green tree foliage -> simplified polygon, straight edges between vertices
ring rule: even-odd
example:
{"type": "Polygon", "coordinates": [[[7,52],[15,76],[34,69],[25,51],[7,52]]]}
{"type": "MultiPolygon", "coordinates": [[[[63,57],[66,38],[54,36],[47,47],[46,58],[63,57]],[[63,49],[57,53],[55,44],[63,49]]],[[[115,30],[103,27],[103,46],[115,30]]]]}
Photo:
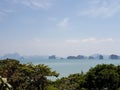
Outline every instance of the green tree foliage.
{"type": "Polygon", "coordinates": [[[74,74],[70,75],[67,77],[56,80],[55,84],[57,88],[58,86],[59,90],[80,90],[81,87],[82,89],[84,82],[85,84],[85,77],[83,73],[79,74],[74,74]]]}
{"type": "Polygon", "coordinates": [[[87,72],[86,77],[86,87],[90,90],[105,90],[103,89],[112,90],[116,90],[118,88],[119,82],[119,74],[118,74],[116,66],[115,66],[111,64],[109,65],[104,64],[102,65],[97,65],[96,67],[92,68],[87,72]]]}
{"type": "MultiPolygon", "coordinates": [[[[0,76],[6,78],[7,78],[7,82],[0,81],[0,90],[7,90],[6,87],[8,88],[7,85],[13,85],[11,86],[13,87],[8,89],[15,90],[120,90],[120,65],[116,66],[112,64],[104,64],[98,65],[93,68],[92,68],[86,73],[80,72],[82,73],[72,74],[67,77],[64,77],[55,81],[51,81],[46,77],[51,76],[59,77],[58,76],[59,74],[54,71],[50,71],[52,70],[47,66],[43,64],[33,65],[32,63],[22,64],[19,61],[11,59],[8,59],[4,60],[0,60],[0,76]],[[10,83],[9,84],[6,84],[6,83],[10,83]]],[[[2,79],[2,78],[0,79],[1,81],[2,79]]]]}
{"type": "Polygon", "coordinates": [[[47,90],[60,90],[55,87],[51,85],[48,86],[44,89],[47,90]]]}
{"type": "Polygon", "coordinates": [[[42,64],[34,65],[30,63],[26,64],[20,64],[20,62],[16,60],[11,59],[8,59],[4,60],[0,60],[0,75],[3,77],[7,78],[9,83],[13,86],[13,90],[44,90],[45,88],[49,83],[47,79],[47,76],[53,76],[57,77],[59,74],[54,71],[50,71],[52,70],[47,66],[42,64]]]}
{"type": "Polygon", "coordinates": [[[77,74],[73,74],[67,77],[62,78],[57,80],[55,83],[56,87],[60,88],[58,89],[61,90],[119,90],[120,88],[119,89],[120,85],[120,68],[119,64],[118,66],[116,66],[112,64],[100,64],[102,65],[98,65],[93,68],[90,69],[87,73],[83,74],[84,73],[77,74]]]}

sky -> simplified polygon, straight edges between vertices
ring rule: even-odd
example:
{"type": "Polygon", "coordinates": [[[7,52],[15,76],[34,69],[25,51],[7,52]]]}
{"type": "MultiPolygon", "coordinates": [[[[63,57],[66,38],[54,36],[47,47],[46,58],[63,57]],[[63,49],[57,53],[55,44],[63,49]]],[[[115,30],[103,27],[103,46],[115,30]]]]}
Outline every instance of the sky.
{"type": "Polygon", "coordinates": [[[54,54],[58,56],[77,55],[88,55],[100,53],[101,54],[116,54],[120,55],[120,0],[0,0],[0,55],[2,55],[8,53],[14,53],[16,52],[22,55],[52,55],[54,54]]]}

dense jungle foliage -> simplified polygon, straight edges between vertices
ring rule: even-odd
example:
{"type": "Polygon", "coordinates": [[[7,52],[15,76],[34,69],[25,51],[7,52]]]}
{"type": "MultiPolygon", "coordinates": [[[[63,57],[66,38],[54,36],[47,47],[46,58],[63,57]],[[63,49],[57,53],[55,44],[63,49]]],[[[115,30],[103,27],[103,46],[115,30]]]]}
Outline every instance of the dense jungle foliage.
{"type": "Polygon", "coordinates": [[[67,77],[59,78],[61,79],[56,79],[56,81],[52,81],[47,78],[49,76],[53,76],[58,77],[59,75],[60,74],[55,71],[52,71],[49,67],[43,64],[34,65],[31,63],[23,64],[18,61],[19,60],[10,59],[6,59],[4,60],[0,60],[0,90],[120,90],[120,65],[116,66],[112,64],[104,64],[98,65],[92,68],[86,73],[81,72],[76,74],[72,74],[67,77]]]}

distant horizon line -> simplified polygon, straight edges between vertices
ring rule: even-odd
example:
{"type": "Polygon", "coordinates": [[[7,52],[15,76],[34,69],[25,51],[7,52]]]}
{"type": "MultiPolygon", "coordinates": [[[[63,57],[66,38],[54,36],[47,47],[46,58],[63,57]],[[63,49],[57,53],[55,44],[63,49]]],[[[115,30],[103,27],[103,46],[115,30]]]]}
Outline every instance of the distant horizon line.
{"type": "Polygon", "coordinates": [[[86,54],[82,54],[70,55],[64,55],[52,54],[48,54],[44,55],[40,54],[34,54],[28,55],[22,54],[15,52],[13,53],[7,53],[0,55],[1,56],[9,55],[13,55],[26,56],[49,56],[56,55],[54,56],[59,57],[72,56],[76,56],[80,55],[84,56],[88,56],[101,55],[107,56],[112,55],[118,55],[119,57],[120,54],[110,53],[112,54],[103,54],[99,53],[89,54],[90,55],[86,54]]]}

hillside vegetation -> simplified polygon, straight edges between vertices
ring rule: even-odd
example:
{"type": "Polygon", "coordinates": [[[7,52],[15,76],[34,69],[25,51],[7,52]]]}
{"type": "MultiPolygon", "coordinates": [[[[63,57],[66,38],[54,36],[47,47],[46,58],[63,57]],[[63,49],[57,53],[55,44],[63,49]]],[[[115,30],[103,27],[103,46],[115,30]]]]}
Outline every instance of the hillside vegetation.
{"type": "Polygon", "coordinates": [[[98,65],[92,68],[86,73],[81,72],[76,74],[69,75],[68,77],[64,77],[56,80],[57,81],[52,81],[47,78],[47,76],[51,76],[58,77],[59,75],[60,74],[55,71],[52,71],[49,67],[43,64],[34,65],[31,63],[21,64],[18,60],[10,59],[6,59],[4,60],[0,60],[0,90],[120,90],[120,65],[116,66],[112,64],[104,64],[98,65]],[[8,79],[5,81],[4,83],[4,79],[8,79]]]}

